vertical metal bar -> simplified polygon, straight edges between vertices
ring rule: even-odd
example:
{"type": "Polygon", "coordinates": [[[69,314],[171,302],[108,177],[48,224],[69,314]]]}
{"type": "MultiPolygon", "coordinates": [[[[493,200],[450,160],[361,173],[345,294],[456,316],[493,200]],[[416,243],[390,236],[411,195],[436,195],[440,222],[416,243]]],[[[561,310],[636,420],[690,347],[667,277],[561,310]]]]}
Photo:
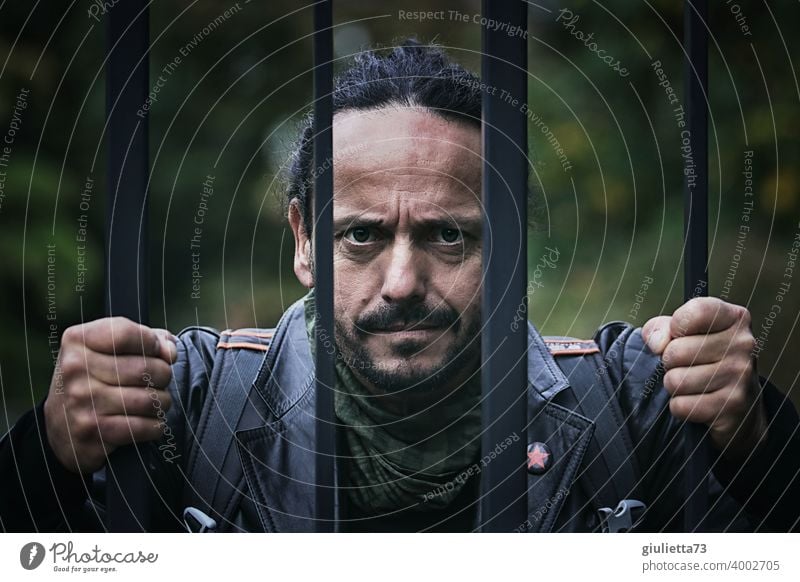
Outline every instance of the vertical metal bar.
{"type": "MultiPolygon", "coordinates": [[[[527,519],[526,433],[527,413],[527,325],[512,327],[515,314],[526,295],[527,259],[527,125],[524,109],[527,99],[527,43],[523,35],[509,35],[498,27],[482,27],[482,79],[489,89],[483,96],[483,198],[485,209],[483,230],[482,353],[483,421],[482,448],[485,453],[514,433],[521,436],[482,471],[481,521],[483,531],[513,531],[527,519]]],[[[482,13],[489,21],[507,24],[511,28],[527,29],[527,4],[521,0],[483,0],[482,13]]]]}
{"type": "Polygon", "coordinates": [[[323,339],[333,337],[333,246],[332,219],[333,215],[332,94],[333,41],[332,34],[332,0],[323,0],[314,5],[314,39],[313,43],[314,61],[314,163],[315,169],[314,200],[314,251],[316,318],[316,431],[315,435],[316,453],[315,459],[316,481],[315,493],[316,511],[316,532],[336,531],[336,507],[334,396],[335,376],[333,355],[327,352],[323,339]]]}
{"type": "MultiPolygon", "coordinates": [[[[685,63],[685,98],[692,154],[695,165],[694,177],[685,173],[684,187],[684,300],[708,295],[708,156],[707,152],[708,146],[708,33],[707,29],[708,15],[707,0],[685,0],[684,5],[684,43],[687,57],[685,63]]],[[[709,459],[704,425],[686,423],[685,431],[686,477],[685,482],[687,501],[684,515],[686,532],[700,529],[708,504],[707,473],[709,469],[709,459]]]]}
{"type": "MultiPolygon", "coordinates": [[[[123,316],[147,325],[148,319],[147,218],[146,189],[148,174],[148,120],[137,117],[136,113],[148,95],[148,77],[149,15],[146,0],[127,0],[116,5],[107,14],[107,50],[110,54],[106,65],[106,112],[108,121],[107,160],[106,258],[106,313],[110,316],[123,316]]],[[[135,446],[126,446],[113,453],[106,468],[108,529],[119,532],[147,530],[151,521],[151,485],[146,469],[135,446]]]]}

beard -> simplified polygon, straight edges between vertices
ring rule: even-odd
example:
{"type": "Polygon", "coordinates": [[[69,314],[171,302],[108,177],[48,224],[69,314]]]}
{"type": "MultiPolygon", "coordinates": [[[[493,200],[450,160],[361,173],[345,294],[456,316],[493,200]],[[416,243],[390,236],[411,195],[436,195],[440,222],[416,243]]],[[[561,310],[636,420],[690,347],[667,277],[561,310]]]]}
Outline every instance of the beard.
{"type": "Polygon", "coordinates": [[[410,390],[409,396],[414,395],[425,396],[437,393],[452,377],[476,370],[480,360],[480,317],[471,318],[468,324],[451,306],[441,303],[434,307],[419,303],[386,305],[360,316],[353,322],[343,322],[339,316],[334,320],[338,357],[356,373],[386,395],[410,390]],[[455,338],[439,361],[423,367],[413,363],[414,357],[432,343],[446,341],[440,336],[430,343],[411,339],[392,343],[387,349],[391,352],[388,356],[401,361],[393,367],[378,361],[366,346],[365,340],[370,335],[384,331],[394,325],[412,326],[418,323],[437,327],[443,333],[452,332],[455,338]]]}

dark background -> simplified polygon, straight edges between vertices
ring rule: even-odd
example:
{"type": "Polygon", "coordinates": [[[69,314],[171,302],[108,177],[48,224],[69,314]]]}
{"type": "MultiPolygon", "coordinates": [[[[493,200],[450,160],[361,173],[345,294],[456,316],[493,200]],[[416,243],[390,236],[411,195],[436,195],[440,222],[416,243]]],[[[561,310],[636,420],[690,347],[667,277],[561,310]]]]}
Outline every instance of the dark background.
{"type": "MultiPolygon", "coordinates": [[[[529,242],[531,289],[532,319],[543,333],[587,337],[604,321],[622,319],[641,325],[652,315],[672,312],[681,303],[682,175],[679,134],[667,98],[649,64],[660,59],[673,89],[682,94],[681,2],[560,2],[529,2],[529,104],[565,150],[572,169],[565,172],[540,126],[530,125],[531,153],[539,202],[529,242]],[[581,17],[575,25],[630,72],[623,79],[555,20],[564,5],[581,17]],[[558,250],[558,262],[535,271],[546,246],[558,250]]],[[[192,2],[160,0],[151,7],[152,79],[194,39],[201,38],[167,79],[150,114],[152,168],[150,198],[151,324],[176,331],[195,322],[220,328],[274,325],[284,308],[303,293],[291,270],[293,242],[281,210],[281,167],[287,161],[297,122],[311,100],[311,5],[285,1],[192,2]],[[215,176],[199,246],[200,296],[192,299],[192,233],[205,178],[215,176]],[[234,13],[206,35],[202,29],[232,6],[234,13]]],[[[11,151],[0,203],[0,386],[5,414],[0,429],[46,394],[52,369],[49,324],[54,323],[59,334],[70,325],[102,316],[104,191],[104,14],[87,15],[94,3],[82,0],[72,4],[7,2],[0,6],[0,139],[6,135],[20,89],[31,91],[11,151]],[[79,199],[88,176],[95,180],[87,223],[85,292],[77,292],[79,199]],[[56,245],[48,279],[48,245],[56,245]]],[[[711,2],[711,59],[710,200],[711,294],[719,294],[729,277],[729,300],[751,308],[754,334],[765,339],[759,369],[787,392],[797,384],[800,270],[785,277],[792,241],[800,234],[799,169],[800,90],[797,80],[799,3],[711,2]],[[753,150],[753,197],[745,198],[744,151],[753,150]],[[781,282],[791,283],[776,318],[769,315],[781,282]],[[737,6],[751,34],[744,34],[733,12],[737,6]],[[753,200],[753,214],[743,223],[745,200],[753,200]],[[742,224],[750,227],[737,252],[737,235],[742,224]]],[[[374,2],[336,1],[336,52],[340,59],[373,44],[389,45],[406,34],[447,46],[456,59],[478,70],[481,26],[470,19],[480,11],[479,2],[374,2]],[[445,10],[444,20],[418,21],[404,15],[415,10],[445,10]],[[467,16],[468,23],[451,17],[450,9],[467,16]]]]}

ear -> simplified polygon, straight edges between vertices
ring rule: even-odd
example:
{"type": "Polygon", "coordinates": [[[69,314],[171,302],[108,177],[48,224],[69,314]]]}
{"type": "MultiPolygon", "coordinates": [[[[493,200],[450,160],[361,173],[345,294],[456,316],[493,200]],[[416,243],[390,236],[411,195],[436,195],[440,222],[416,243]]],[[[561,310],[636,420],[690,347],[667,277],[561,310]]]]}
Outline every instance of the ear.
{"type": "Polygon", "coordinates": [[[313,277],[313,270],[311,264],[311,253],[312,251],[311,242],[305,229],[302,214],[300,209],[299,202],[295,199],[289,204],[288,219],[295,239],[294,270],[296,276],[302,285],[309,289],[314,286],[313,277]]]}
{"type": "Polygon", "coordinates": [[[294,235],[294,274],[303,286],[310,289],[314,286],[314,271],[311,265],[311,241],[303,223],[303,217],[300,211],[300,203],[296,198],[289,203],[289,224],[292,228],[292,232],[294,235]]]}

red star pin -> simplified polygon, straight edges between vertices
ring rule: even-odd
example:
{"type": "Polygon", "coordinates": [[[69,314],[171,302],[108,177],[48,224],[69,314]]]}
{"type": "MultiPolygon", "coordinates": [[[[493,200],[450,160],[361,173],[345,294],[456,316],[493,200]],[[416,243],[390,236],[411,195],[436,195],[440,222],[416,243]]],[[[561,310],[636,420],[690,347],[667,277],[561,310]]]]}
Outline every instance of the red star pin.
{"type": "Polygon", "coordinates": [[[549,466],[550,453],[546,445],[539,443],[534,443],[528,447],[527,458],[527,467],[528,471],[534,474],[540,474],[547,470],[549,466]]]}

